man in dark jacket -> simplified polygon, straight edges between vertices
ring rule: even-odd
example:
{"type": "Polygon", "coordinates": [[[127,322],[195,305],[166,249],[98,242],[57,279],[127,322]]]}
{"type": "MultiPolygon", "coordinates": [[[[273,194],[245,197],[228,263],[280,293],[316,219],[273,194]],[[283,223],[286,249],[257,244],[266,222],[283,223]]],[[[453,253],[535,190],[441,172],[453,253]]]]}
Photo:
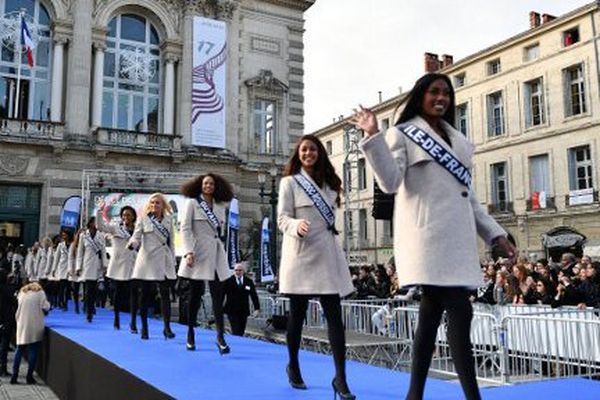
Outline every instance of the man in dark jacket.
{"type": "Polygon", "coordinates": [[[18,288],[14,285],[8,282],[8,275],[6,271],[0,268],[0,376],[10,376],[7,369],[7,356],[10,342],[15,333],[16,326],[15,315],[17,308],[16,292],[18,288]]]}
{"type": "Polygon", "coordinates": [[[249,299],[251,297],[254,308],[253,316],[258,316],[260,311],[260,305],[254,282],[249,278],[244,275],[245,270],[243,264],[239,263],[234,266],[234,275],[224,282],[224,289],[226,297],[224,309],[224,313],[227,314],[231,327],[233,335],[239,336],[243,336],[246,328],[247,319],[250,314],[249,299]]]}

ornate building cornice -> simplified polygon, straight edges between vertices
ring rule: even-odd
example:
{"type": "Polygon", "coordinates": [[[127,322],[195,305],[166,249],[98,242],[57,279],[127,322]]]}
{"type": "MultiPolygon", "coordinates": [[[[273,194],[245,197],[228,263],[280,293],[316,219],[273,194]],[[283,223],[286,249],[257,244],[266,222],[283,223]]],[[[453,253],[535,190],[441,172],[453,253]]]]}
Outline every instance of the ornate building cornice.
{"type": "Polygon", "coordinates": [[[4,174],[13,175],[19,175],[23,173],[27,168],[29,164],[29,158],[21,157],[13,155],[0,155],[0,173],[4,174]]]}
{"type": "Polygon", "coordinates": [[[308,10],[315,2],[315,0],[260,0],[265,2],[288,8],[304,11],[308,10]]]}
{"type": "Polygon", "coordinates": [[[272,71],[268,70],[262,69],[258,76],[249,79],[244,82],[247,87],[254,89],[261,89],[267,92],[274,93],[284,93],[288,92],[289,88],[285,83],[274,77],[272,71]]]}
{"type": "Polygon", "coordinates": [[[206,17],[224,20],[231,20],[234,12],[237,8],[239,4],[239,0],[183,0],[185,6],[185,10],[187,13],[198,14],[206,17]]]}

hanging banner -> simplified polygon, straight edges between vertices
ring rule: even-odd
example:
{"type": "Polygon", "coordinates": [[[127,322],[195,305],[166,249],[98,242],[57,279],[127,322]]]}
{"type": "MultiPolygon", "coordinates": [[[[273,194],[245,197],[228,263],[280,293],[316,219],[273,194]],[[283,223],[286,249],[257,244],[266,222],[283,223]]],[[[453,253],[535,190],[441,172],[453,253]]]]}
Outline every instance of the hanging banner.
{"type": "Polygon", "coordinates": [[[82,200],[80,196],[72,196],[65,200],[63,204],[60,216],[60,228],[69,230],[73,232],[77,230],[80,217],[80,209],[82,200]]]}
{"type": "Polygon", "coordinates": [[[239,251],[238,240],[240,224],[239,217],[239,207],[238,200],[234,198],[230,204],[228,218],[227,241],[227,247],[228,261],[230,269],[234,269],[235,264],[239,262],[239,251]]]}
{"type": "Polygon", "coordinates": [[[261,234],[260,256],[260,260],[261,282],[269,282],[273,281],[274,277],[273,270],[271,263],[270,256],[270,243],[269,224],[269,220],[266,216],[263,220],[261,234]]]}
{"type": "Polygon", "coordinates": [[[194,17],[193,24],[192,102],[191,122],[192,128],[192,145],[221,148],[225,148],[226,90],[227,31],[225,22],[201,17],[194,17]]]}

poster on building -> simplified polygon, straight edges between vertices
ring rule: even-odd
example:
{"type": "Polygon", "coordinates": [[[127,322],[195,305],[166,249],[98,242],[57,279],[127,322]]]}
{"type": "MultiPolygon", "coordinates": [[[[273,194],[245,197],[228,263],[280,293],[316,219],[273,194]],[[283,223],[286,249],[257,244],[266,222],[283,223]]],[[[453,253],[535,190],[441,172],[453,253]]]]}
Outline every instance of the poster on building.
{"type": "Polygon", "coordinates": [[[274,279],[274,274],[273,269],[271,264],[270,253],[270,240],[269,223],[269,219],[265,217],[262,223],[261,235],[260,252],[260,266],[261,278],[260,282],[264,283],[267,282],[272,282],[274,279]]]}
{"type": "Polygon", "coordinates": [[[202,17],[194,17],[193,28],[192,98],[191,122],[192,126],[192,145],[220,148],[225,148],[226,118],[225,98],[226,88],[227,30],[224,22],[202,17]]]}

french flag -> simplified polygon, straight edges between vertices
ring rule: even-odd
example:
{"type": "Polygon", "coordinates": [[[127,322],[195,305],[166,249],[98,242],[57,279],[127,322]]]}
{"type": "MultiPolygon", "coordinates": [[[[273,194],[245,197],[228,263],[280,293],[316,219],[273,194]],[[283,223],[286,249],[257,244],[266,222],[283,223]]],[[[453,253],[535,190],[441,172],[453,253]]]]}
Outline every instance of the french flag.
{"type": "Polygon", "coordinates": [[[21,21],[21,41],[25,48],[27,56],[28,65],[31,67],[34,67],[33,50],[35,46],[33,42],[28,28],[24,18],[22,16],[21,21]]]}

